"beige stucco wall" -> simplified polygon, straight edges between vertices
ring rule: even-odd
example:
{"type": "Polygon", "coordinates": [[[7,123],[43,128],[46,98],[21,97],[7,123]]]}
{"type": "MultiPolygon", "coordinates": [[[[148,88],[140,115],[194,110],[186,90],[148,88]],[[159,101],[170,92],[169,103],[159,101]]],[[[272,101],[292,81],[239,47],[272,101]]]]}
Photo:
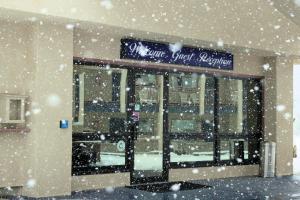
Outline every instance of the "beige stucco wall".
{"type": "Polygon", "coordinates": [[[95,189],[104,188],[120,187],[128,185],[130,185],[130,173],[117,173],[113,174],[109,174],[95,175],[77,176],[73,176],[72,179],[72,191],[78,191],[95,189]]]}
{"type": "Polygon", "coordinates": [[[31,80],[30,87],[32,93],[30,96],[30,107],[31,111],[29,128],[32,130],[28,135],[27,152],[27,168],[31,170],[25,174],[26,180],[34,179],[36,182],[36,186],[32,188],[24,187],[24,194],[30,196],[36,196],[63,195],[69,193],[71,186],[70,182],[71,174],[71,152],[72,130],[71,126],[67,129],[59,129],[59,120],[66,119],[72,122],[72,89],[73,55],[73,31],[67,29],[62,25],[42,24],[44,25],[34,25],[33,28],[32,54],[35,78],[31,80]]]}
{"type": "Polygon", "coordinates": [[[66,119],[72,122],[72,84],[73,58],[73,31],[66,29],[64,25],[60,26],[43,23],[43,25],[33,24],[15,24],[0,21],[1,30],[0,51],[0,93],[5,93],[24,94],[29,96],[26,107],[28,112],[27,121],[27,126],[32,130],[28,133],[1,133],[0,136],[0,187],[17,186],[23,186],[22,191],[23,195],[39,197],[44,196],[69,194],[71,187],[71,128],[64,130],[59,128],[59,119],[66,119]]]}
{"type": "Polygon", "coordinates": [[[209,179],[224,178],[229,177],[250,176],[258,176],[259,174],[259,165],[248,165],[244,166],[238,166],[216,167],[209,167],[195,168],[175,169],[171,169],[169,172],[169,180],[172,181],[193,180],[209,179]]]}
{"type": "Polygon", "coordinates": [[[60,17],[75,23],[79,21],[79,26],[90,30],[92,23],[98,23],[97,27],[100,29],[110,26],[134,30],[135,31],[127,31],[128,35],[138,37],[142,36],[152,38],[159,37],[171,42],[171,37],[179,37],[191,45],[212,45],[217,49],[217,41],[222,40],[226,46],[245,47],[249,49],[254,49],[267,50],[273,52],[280,52],[299,56],[300,42],[297,38],[300,28],[281,13],[267,1],[262,0],[254,1],[243,0],[239,1],[235,1],[219,0],[218,2],[207,0],[169,0],[165,1],[157,0],[131,1],[113,0],[111,9],[101,5],[101,2],[97,0],[91,0],[87,2],[86,0],[56,0],[55,2],[50,0],[39,1],[31,0],[26,0],[21,3],[17,0],[1,0],[0,5],[1,13],[0,17],[5,17],[14,15],[22,20],[26,20],[26,13],[29,14],[28,19],[34,15],[45,15],[49,18],[54,17],[60,17]],[[15,10],[23,12],[20,14],[16,14],[15,10]]]}
{"type": "Polygon", "coordinates": [[[265,130],[265,140],[272,141],[277,143],[276,156],[276,176],[291,175],[293,172],[292,168],[293,160],[293,89],[293,59],[286,57],[268,57],[265,62],[270,64],[270,69],[265,72],[266,79],[265,80],[265,122],[264,126],[265,130]]]}
{"type": "MultiPolygon", "coordinates": [[[[32,65],[29,58],[30,40],[30,30],[24,25],[13,26],[6,22],[0,21],[1,30],[0,31],[0,93],[11,93],[27,95],[29,94],[29,88],[28,90],[29,81],[32,77],[32,65]]],[[[20,186],[24,184],[24,163],[24,151],[26,148],[26,143],[28,139],[26,134],[8,132],[6,133],[0,133],[0,187],[13,186],[20,186]]]]}
{"type": "MultiPolygon", "coordinates": [[[[179,169],[170,169],[169,174],[169,181],[195,180],[208,179],[223,178],[230,177],[251,176],[255,176],[259,175],[259,165],[248,165],[244,166],[238,166],[216,167],[189,168],[179,169]]],[[[84,176],[72,176],[72,191],[78,191],[94,189],[116,187],[120,187],[130,185],[130,173],[119,173],[115,174],[92,175],[84,176]]]]}

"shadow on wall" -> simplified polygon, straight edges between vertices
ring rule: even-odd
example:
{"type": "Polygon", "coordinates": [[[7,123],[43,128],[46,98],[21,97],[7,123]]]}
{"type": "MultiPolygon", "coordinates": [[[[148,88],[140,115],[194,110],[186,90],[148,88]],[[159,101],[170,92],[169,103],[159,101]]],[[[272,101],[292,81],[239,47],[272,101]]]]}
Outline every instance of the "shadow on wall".
{"type": "Polygon", "coordinates": [[[294,174],[296,174],[300,175],[300,65],[294,65],[293,84],[293,114],[294,118],[293,133],[294,135],[293,140],[293,144],[296,145],[297,149],[296,147],[297,158],[294,158],[293,165],[293,170],[294,174]]]}

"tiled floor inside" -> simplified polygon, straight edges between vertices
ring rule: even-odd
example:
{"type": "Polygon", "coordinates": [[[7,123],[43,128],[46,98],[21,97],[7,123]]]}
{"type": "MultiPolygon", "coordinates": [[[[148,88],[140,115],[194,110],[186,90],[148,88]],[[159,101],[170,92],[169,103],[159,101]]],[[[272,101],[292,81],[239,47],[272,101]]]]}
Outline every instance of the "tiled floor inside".
{"type": "MultiPolygon", "coordinates": [[[[75,192],[70,196],[59,197],[43,198],[46,199],[88,199],[111,200],[135,200],[133,199],[142,200],[172,200],[176,199],[181,200],[198,200],[202,199],[217,200],[229,200],[234,199],[251,200],[255,199],[272,200],[270,199],[281,200],[300,199],[300,176],[287,176],[289,177],[273,178],[248,177],[231,178],[210,180],[191,181],[200,184],[212,186],[212,187],[190,190],[166,192],[164,193],[156,193],[127,188],[110,188],[98,190],[79,192],[75,192]]],[[[19,197],[14,199],[28,199],[26,198],[19,197]]]]}

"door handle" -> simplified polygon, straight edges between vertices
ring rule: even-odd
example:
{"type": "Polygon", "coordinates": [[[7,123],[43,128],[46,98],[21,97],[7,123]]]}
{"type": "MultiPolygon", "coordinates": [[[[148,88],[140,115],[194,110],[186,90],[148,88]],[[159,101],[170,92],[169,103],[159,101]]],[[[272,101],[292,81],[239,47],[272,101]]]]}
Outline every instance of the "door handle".
{"type": "Polygon", "coordinates": [[[138,132],[138,127],[139,123],[137,122],[135,122],[131,119],[129,122],[127,128],[128,126],[128,130],[131,136],[130,137],[134,139],[132,140],[137,140],[138,132]]]}
{"type": "Polygon", "coordinates": [[[133,139],[136,141],[138,137],[138,127],[137,129],[138,124],[134,123],[133,128],[133,139]]]}

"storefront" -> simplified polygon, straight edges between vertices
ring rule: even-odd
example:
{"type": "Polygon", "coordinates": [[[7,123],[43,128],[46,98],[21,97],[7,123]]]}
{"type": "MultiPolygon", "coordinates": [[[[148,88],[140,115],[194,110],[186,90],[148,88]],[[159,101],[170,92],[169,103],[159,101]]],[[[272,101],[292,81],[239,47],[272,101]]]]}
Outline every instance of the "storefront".
{"type": "Polygon", "coordinates": [[[299,26],[286,17],[268,2],[248,1],[220,2],[206,1],[200,4],[196,1],[164,1],[156,0],[134,1],[110,1],[114,4],[110,10],[98,2],[74,1],[61,1],[58,6],[52,1],[46,0],[39,3],[6,1],[0,2],[0,96],[21,98],[24,106],[20,113],[25,116],[9,122],[0,118],[0,191],[31,197],[43,197],[67,195],[74,191],[121,187],[134,184],[167,181],[171,182],[246,176],[259,176],[261,154],[259,146],[264,141],[276,142],[276,155],[275,170],[276,176],[292,175],[293,145],[293,122],[292,83],[293,65],[300,54],[299,26]],[[126,39],[132,39],[144,45],[130,48],[138,57],[131,57],[124,45],[126,39]],[[150,47],[146,42],[155,43],[150,47]],[[207,55],[214,55],[213,59],[207,55]]]}
{"type": "MultiPolygon", "coordinates": [[[[131,50],[142,59],[156,59],[156,63],[152,64],[150,62],[142,64],[129,62],[125,59],[118,62],[113,61],[82,58],[74,57],[73,90],[73,160],[72,175],[90,175],[110,173],[130,172],[130,184],[164,181],[169,181],[169,169],[192,168],[219,166],[252,165],[259,164],[260,154],[260,144],[263,139],[262,126],[263,101],[262,96],[262,76],[246,76],[228,72],[208,71],[201,66],[189,66],[189,63],[194,64],[188,55],[197,56],[198,48],[188,47],[182,47],[175,52],[162,47],[173,45],[164,43],[139,41],[129,39],[125,45],[137,44],[155,54],[143,54],[143,49],[135,52],[136,48],[131,50]],[[159,64],[158,61],[169,62],[178,61],[178,56],[167,60],[158,60],[161,54],[165,55],[180,52],[179,56],[187,52],[184,66],[177,66],[173,64],[159,64]]],[[[213,52],[211,58],[217,58],[218,52],[225,61],[229,54],[233,62],[232,54],[203,49],[200,51],[213,52]]],[[[225,68],[231,65],[212,64],[210,61],[210,68],[225,68]]],[[[122,45],[121,50],[121,57],[126,55],[127,46],[122,45]]]]}

